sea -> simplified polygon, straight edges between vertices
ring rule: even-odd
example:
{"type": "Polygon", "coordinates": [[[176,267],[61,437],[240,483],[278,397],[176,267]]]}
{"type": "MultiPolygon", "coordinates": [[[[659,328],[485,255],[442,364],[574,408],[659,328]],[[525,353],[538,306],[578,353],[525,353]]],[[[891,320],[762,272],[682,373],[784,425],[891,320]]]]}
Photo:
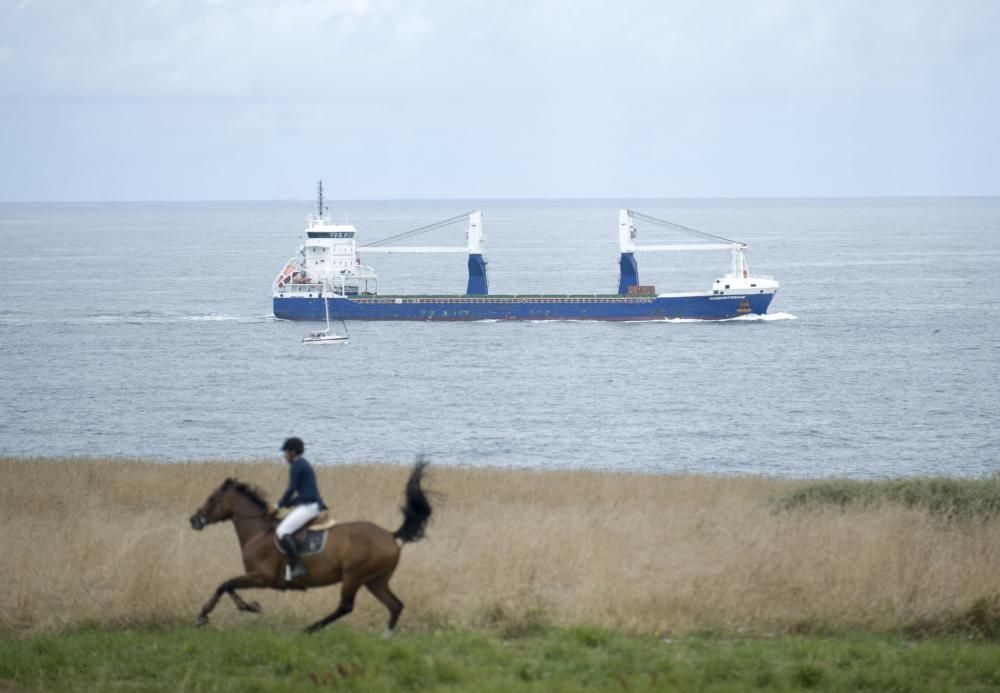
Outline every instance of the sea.
{"type": "MultiPolygon", "coordinates": [[[[617,285],[617,219],[620,206],[748,243],[751,270],[773,276],[782,284],[767,316],[726,321],[576,322],[346,323],[351,342],[343,346],[303,346],[299,340],[310,325],[273,319],[270,283],[301,242],[309,202],[0,203],[0,455],[148,458],[165,462],[210,459],[275,459],[285,436],[302,436],[311,462],[327,465],[367,462],[407,464],[420,454],[441,465],[822,477],[984,476],[1000,470],[1000,198],[845,199],[332,201],[333,217],[356,224],[362,244],[475,209],[483,210],[491,293],[613,293],[617,285]]],[[[467,279],[464,255],[362,255],[362,261],[377,268],[382,293],[462,293],[467,279]]],[[[662,291],[705,291],[729,266],[725,252],[639,254],[640,280],[662,291]]],[[[460,224],[417,239],[423,245],[465,244],[460,224]]],[[[639,242],[679,242],[683,237],[657,226],[639,224],[639,242]]]]}

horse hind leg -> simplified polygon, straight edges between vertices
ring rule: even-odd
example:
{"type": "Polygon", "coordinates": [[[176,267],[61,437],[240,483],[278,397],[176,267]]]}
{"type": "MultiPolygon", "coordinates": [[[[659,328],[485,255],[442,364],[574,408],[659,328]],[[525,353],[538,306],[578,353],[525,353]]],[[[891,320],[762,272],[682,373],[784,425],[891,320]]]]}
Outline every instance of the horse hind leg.
{"type": "Polygon", "coordinates": [[[392,636],[404,607],[403,602],[390,590],[389,583],[390,576],[384,575],[371,581],[365,585],[366,589],[388,609],[390,616],[385,633],[386,637],[392,636]]]}
{"type": "Polygon", "coordinates": [[[324,618],[312,624],[306,629],[306,633],[314,633],[340,618],[352,612],[356,594],[361,585],[355,577],[345,577],[342,584],[340,602],[337,608],[330,614],[324,618]]]}

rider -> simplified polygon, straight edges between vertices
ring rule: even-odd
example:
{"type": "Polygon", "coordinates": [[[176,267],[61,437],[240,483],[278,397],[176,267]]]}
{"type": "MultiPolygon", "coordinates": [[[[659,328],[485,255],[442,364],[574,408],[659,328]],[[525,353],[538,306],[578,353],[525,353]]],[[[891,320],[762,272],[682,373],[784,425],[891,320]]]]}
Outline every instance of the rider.
{"type": "Polygon", "coordinates": [[[304,457],[304,442],[295,436],[285,440],[282,449],[285,459],[289,464],[289,485],[277,504],[279,508],[292,508],[276,529],[277,540],[286,553],[289,563],[286,580],[291,581],[306,574],[306,570],[300,559],[298,546],[293,534],[305,526],[323,510],[327,507],[323,502],[319,494],[314,470],[304,457]]]}

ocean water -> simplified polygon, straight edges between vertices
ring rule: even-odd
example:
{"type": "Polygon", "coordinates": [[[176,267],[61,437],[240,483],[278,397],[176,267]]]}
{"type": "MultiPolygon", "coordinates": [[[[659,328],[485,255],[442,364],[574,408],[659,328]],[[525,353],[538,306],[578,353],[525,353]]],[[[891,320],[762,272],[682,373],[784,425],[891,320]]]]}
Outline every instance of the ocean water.
{"type": "MultiPolygon", "coordinates": [[[[274,457],[284,436],[303,436],[310,459],[322,465],[362,461],[408,462],[420,452],[443,464],[818,476],[983,475],[998,470],[1000,391],[1000,198],[964,199],[334,202],[335,216],[357,224],[363,243],[475,208],[483,209],[492,292],[611,292],[617,284],[617,208],[625,205],[693,227],[749,241],[751,267],[782,282],[768,319],[719,322],[583,323],[349,323],[351,343],[342,347],[303,347],[298,342],[307,325],[273,320],[270,314],[270,282],[299,242],[309,202],[242,203],[0,204],[0,453],[15,455],[111,455],[169,460],[274,457]]],[[[465,282],[465,256],[361,256],[379,271],[382,292],[462,292],[465,282]]],[[[662,290],[704,290],[725,269],[728,255],[663,253],[639,256],[640,278],[662,290]]],[[[460,225],[421,240],[429,244],[464,243],[460,225]]],[[[669,233],[640,225],[641,241],[676,240],[669,233]]]]}

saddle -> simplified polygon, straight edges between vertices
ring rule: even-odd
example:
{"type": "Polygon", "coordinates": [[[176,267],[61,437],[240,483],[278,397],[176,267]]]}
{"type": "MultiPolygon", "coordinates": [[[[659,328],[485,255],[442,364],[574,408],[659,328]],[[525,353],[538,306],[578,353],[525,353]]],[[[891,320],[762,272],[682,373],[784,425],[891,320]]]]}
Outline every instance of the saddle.
{"type": "Polygon", "coordinates": [[[323,510],[303,529],[310,531],[320,531],[328,529],[335,525],[335,521],[329,510],[323,510]]]}
{"type": "MultiPolygon", "coordinates": [[[[335,521],[328,510],[324,510],[309,523],[292,535],[298,545],[300,556],[306,556],[322,552],[324,548],[329,529],[335,525],[335,521]]],[[[277,540],[277,535],[274,536],[274,543],[283,556],[286,552],[277,540]]]]}

